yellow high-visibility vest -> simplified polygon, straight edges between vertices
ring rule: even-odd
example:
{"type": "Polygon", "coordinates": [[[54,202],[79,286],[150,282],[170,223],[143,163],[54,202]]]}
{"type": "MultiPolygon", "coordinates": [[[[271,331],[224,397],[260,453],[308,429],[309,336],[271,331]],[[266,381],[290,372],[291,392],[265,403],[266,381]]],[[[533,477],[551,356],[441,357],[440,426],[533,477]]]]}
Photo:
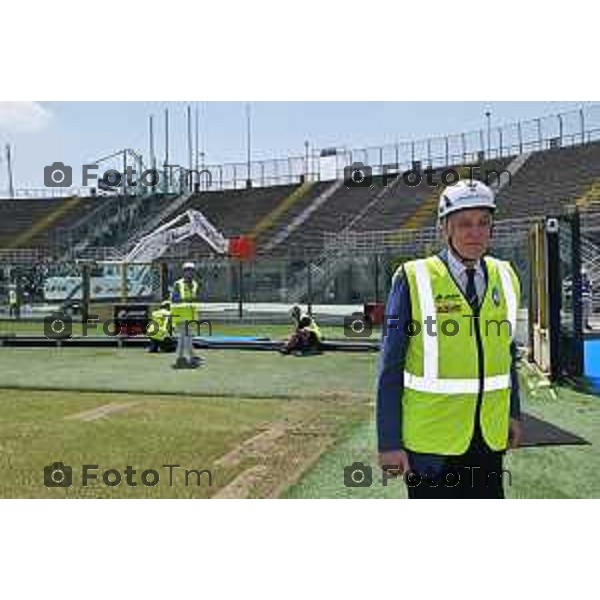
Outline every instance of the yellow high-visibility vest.
{"type": "Polygon", "coordinates": [[[170,322],[171,312],[166,309],[159,309],[152,312],[151,317],[153,323],[149,323],[147,331],[148,337],[158,341],[162,341],[171,335],[170,322]]]}
{"type": "Polygon", "coordinates": [[[178,299],[172,302],[172,314],[174,326],[178,326],[187,321],[193,321],[199,318],[199,306],[196,302],[198,291],[200,286],[196,280],[187,283],[183,277],[175,282],[174,287],[174,292],[178,295],[178,299]]]}
{"type": "Polygon", "coordinates": [[[307,330],[314,333],[316,336],[318,341],[321,342],[322,340],[322,333],[319,326],[318,325],[315,320],[311,316],[311,322],[309,326],[305,328],[307,330]]]}
{"type": "Polygon", "coordinates": [[[199,286],[198,282],[195,279],[190,282],[186,282],[184,278],[176,280],[174,286],[174,290],[179,296],[178,302],[183,303],[196,302],[199,286]]]}
{"type": "Polygon", "coordinates": [[[479,310],[479,337],[476,332],[473,310],[442,260],[437,255],[426,259],[407,262],[404,267],[410,292],[412,319],[416,323],[411,330],[404,368],[403,413],[403,442],[406,448],[415,452],[449,455],[460,455],[466,451],[473,436],[478,398],[481,392],[480,423],[483,437],[492,450],[505,450],[508,439],[511,381],[510,374],[512,360],[510,345],[515,333],[520,294],[518,278],[509,263],[485,256],[488,278],[485,294],[479,310]],[[428,335],[426,321],[429,316],[436,321],[429,329],[434,335],[428,335]],[[480,373],[480,352],[484,371],[480,373]]]}

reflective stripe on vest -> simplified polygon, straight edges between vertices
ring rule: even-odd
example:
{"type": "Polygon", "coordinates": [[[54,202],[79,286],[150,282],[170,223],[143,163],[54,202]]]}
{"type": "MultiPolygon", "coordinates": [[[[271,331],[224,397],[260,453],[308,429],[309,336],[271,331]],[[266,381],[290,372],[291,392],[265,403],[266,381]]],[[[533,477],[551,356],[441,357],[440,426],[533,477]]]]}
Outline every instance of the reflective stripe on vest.
{"type": "MultiPolygon", "coordinates": [[[[422,392],[437,394],[465,394],[463,393],[476,394],[479,392],[479,379],[436,379],[416,376],[404,371],[404,387],[422,392]]],[[[484,391],[492,391],[504,389],[510,387],[510,378],[508,374],[506,375],[498,375],[484,378],[484,391]]]]}

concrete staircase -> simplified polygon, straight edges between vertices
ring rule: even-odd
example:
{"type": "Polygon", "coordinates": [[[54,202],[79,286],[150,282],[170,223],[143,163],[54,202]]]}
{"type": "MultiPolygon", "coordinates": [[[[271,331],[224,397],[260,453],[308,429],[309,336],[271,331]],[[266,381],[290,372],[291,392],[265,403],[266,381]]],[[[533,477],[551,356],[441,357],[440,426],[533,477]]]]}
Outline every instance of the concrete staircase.
{"type": "MultiPolygon", "coordinates": [[[[315,260],[311,261],[311,273],[313,289],[317,290],[322,286],[331,281],[336,274],[340,264],[345,258],[344,252],[341,249],[341,245],[334,242],[327,246],[315,260]]],[[[401,180],[401,178],[395,178],[389,185],[382,188],[371,201],[366,204],[348,223],[336,236],[336,240],[341,238],[362,218],[389,194],[394,190],[401,180]]],[[[290,297],[293,302],[300,302],[307,292],[305,278],[302,274],[300,279],[294,283],[290,292],[290,297]]]]}
{"type": "Polygon", "coordinates": [[[307,208],[276,234],[272,238],[263,248],[263,253],[268,253],[285,241],[295,231],[316,211],[336,193],[344,184],[343,180],[337,180],[314,200],[307,208]]]}
{"type": "Polygon", "coordinates": [[[305,197],[307,196],[314,185],[314,182],[305,182],[297,188],[285,198],[269,213],[259,220],[251,232],[247,234],[251,239],[256,241],[258,238],[267,239],[272,236],[293,207],[305,197]]]}
{"type": "Polygon", "coordinates": [[[49,230],[70,211],[79,205],[81,200],[76,197],[67,199],[63,202],[54,210],[37,221],[28,229],[24,231],[11,240],[6,245],[7,248],[15,248],[24,247],[36,237],[41,235],[45,232],[49,230]]]}
{"type": "Polygon", "coordinates": [[[598,178],[582,196],[575,201],[576,206],[581,210],[586,210],[591,211],[596,210],[600,210],[600,180],[598,178]]]}

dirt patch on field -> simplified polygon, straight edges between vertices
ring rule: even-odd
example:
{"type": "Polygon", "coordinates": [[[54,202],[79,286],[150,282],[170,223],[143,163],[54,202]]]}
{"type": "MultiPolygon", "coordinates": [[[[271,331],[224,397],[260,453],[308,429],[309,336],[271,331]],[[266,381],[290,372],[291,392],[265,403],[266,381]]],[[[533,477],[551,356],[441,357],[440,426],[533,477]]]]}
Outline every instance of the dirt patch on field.
{"type": "Polygon", "coordinates": [[[320,400],[291,404],[283,419],[261,424],[253,435],[239,444],[212,464],[216,469],[235,470],[243,469],[232,481],[212,497],[219,498],[278,498],[292,485],[296,484],[332,446],[345,437],[354,426],[368,418],[372,409],[363,401],[349,401],[332,402],[320,400]]]}
{"type": "Polygon", "coordinates": [[[88,422],[107,417],[113,414],[123,412],[139,404],[139,402],[131,401],[132,402],[120,403],[113,403],[100,406],[93,409],[65,417],[69,420],[76,420],[88,422]]]}
{"type": "Polygon", "coordinates": [[[267,426],[267,428],[241,443],[232,450],[220,458],[214,463],[215,467],[235,467],[248,457],[252,457],[256,458],[269,453],[275,446],[278,440],[286,434],[287,426],[286,422],[276,422],[267,426]]]}
{"type": "Polygon", "coordinates": [[[212,497],[218,499],[227,499],[246,498],[248,494],[248,490],[252,489],[259,480],[264,477],[268,470],[267,466],[262,464],[258,464],[243,472],[225,487],[220,490],[212,497]]]}

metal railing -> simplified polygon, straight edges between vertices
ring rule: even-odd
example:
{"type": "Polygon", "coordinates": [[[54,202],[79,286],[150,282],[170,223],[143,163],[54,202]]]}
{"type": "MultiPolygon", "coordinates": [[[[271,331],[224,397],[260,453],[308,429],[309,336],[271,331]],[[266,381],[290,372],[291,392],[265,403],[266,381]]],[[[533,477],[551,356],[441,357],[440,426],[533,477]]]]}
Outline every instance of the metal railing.
{"type": "Polygon", "coordinates": [[[434,167],[473,164],[489,160],[506,158],[524,153],[576,145],[600,140],[600,105],[594,104],[581,109],[514,123],[492,128],[487,131],[483,129],[462,133],[378,146],[359,148],[336,147],[310,150],[305,156],[294,156],[286,158],[251,162],[249,171],[247,163],[234,163],[205,166],[212,174],[213,186],[209,189],[237,189],[245,187],[248,178],[257,187],[297,183],[303,179],[314,180],[329,180],[344,178],[344,168],[357,161],[371,167],[373,175],[383,175],[387,168],[393,167],[403,170],[411,169],[415,163],[434,167]]]}
{"type": "MultiPolygon", "coordinates": [[[[345,230],[340,233],[323,233],[323,243],[326,253],[341,249],[348,252],[354,251],[367,254],[376,254],[384,250],[396,250],[400,251],[427,248],[434,246],[440,242],[439,233],[437,227],[432,226],[417,229],[379,230],[360,232],[345,230]]],[[[493,242],[495,246],[510,246],[527,235],[534,222],[539,221],[539,216],[510,219],[505,219],[495,222],[493,242]]],[[[600,211],[598,212],[582,212],[582,231],[590,233],[600,233],[600,211]]]]}

